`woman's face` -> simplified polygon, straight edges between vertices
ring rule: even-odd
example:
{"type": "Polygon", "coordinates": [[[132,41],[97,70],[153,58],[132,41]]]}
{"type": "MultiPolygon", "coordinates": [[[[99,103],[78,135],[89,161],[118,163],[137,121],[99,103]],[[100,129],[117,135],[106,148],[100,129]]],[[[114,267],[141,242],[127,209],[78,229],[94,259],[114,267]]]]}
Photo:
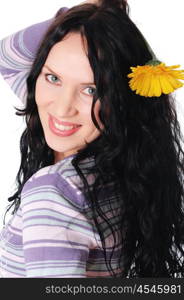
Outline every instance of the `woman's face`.
{"type": "MultiPolygon", "coordinates": [[[[93,95],[95,91],[94,78],[92,70],[85,52],[80,33],[69,33],[64,39],[53,46],[49,54],[36,83],[36,90],[35,97],[38,110],[46,141],[49,147],[54,150],[55,156],[55,162],[75,153],[86,145],[86,142],[90,142],[97,138],[100,134],[99,130],[94,125],[91,118],[91,110],[93,95]]],[[[96,119],[101,128],[104,128],[99,119],[100,101],[97,99],[94,109],[96,119]]]]}

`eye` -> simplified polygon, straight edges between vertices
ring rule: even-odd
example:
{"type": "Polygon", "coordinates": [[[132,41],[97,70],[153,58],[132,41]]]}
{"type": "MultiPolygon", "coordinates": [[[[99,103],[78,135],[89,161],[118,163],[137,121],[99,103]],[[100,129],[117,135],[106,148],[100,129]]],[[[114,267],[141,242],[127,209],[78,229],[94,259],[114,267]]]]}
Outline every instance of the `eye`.
{"type": "Polygon", "coordinates": [[[54,84],[58,83],[59,80],[57,76],[52,74],[45,74],[45,77],[47,81],[54,84]]]}
{"type": "Polygon", "coordinates": [[[88,94],[89,96],[93,96],[95,94],[96,90],[96,88],[92,87],[88,87],[84,90],[88,90],[88,94]]]}

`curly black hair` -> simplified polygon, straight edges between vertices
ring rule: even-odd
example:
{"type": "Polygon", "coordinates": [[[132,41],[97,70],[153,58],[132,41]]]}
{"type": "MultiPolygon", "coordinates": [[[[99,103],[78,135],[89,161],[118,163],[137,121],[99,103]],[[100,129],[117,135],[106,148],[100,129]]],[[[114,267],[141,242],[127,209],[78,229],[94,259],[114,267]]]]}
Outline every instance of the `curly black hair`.
{"type": "Polygon", "coordinates": [[[184,209],[183,205],[184,193],[183,185],[184,171],[184,153],[182,149],[183,138],[177,116],[174,96],[163,94],[159,97],[150,98],[137,95],[129,88],[127,75],[130,71],[131,66],[143,65],[153,58],[152,54],[142,34],[129,16],[129,6],[125,0],[101,0],[99,5],[85,3],[71,8],[66,12],[57,16],[49,28],[40,45],[27,81],[28,96],[25,109],[21,110],[17,108],[16,115],[25,116],[27,126],[20,139],[21,163],[16,179],[18,184],[16,193],[8,199],[15,207],[13,213],[17,212],[20,202],[22,189],[26,181],[39,169],[54,163],[54,151],[50,149],[45,140],[35,101],[35,89],[36,81],[51,49],[55,44],[63,39],[68,32],[79,32],[87,42],[88,57],[94,76],[97,93],[94,95],[91,116],[96,127],[100,130],[93,111],[95,103],[99,98],[101,105],[99,116],[104,128],[99,137],[81,149],[72,160],[72,164],[84,185],[83,191],[92,208],[92,217],[101,239],[107,267],[112,277],[116,277],[117,273],[113,269],[111,258],[107,258],[106,251],[106,241],[104,231],[98,219],[99,215],[104,220],[114,238],[114,247],[121,242],[122,248],[119,259],[119,265],[122,271],[118,276],[130,278],[137,277],[184,277],[184,247],[184,209]],[[99,189],[104,190],[107,183],[113,183],[113,192],[121,208],[120,216],[118,224],[111,223],[111,218],[107,218],[100,204],[99,189]],[[94,166],[88,171],[97,175],[96,179],[92,186],[89,185],[80,167],[80,163],[83,159],[94,156],[94,166]],[[117,240],[115,232],[118,227],[121,233],[117,240]]]}

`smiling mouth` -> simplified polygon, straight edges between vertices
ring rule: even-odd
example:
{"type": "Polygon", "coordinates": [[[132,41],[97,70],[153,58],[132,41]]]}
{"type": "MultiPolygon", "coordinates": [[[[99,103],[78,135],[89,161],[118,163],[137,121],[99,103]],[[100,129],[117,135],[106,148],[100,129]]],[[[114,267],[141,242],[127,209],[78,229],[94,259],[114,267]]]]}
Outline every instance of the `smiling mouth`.
{"type": "Polygon", "coordinates": [[[59,120],[55,117],[50,114],[49,115],[49,116],[52,120],[56,127],[57,128],[59,129],[61,126],[61,130],[64,130],[66,127],[66,129],[70,129],[74,127],[78,127],[82,125],[80,124],[78,124],[65,121],[61,121],[59,120]]]}
{"type": "Polygon", "coordinates": [[[55,127],[56,128],[62,131],[71,130],[75,128],[82,126],[81,125],[67,126],[63,125],[59,125],[57,122],[53,121],[53,123],[55,127]]]}
{"type": "Polygon", "coordinates": [[[75,125],[71,126],[61,125],[56,122],[55,121],[50,115],[49,120],[49,127],[52,133],[56,134],[55,135],[63,137],[72,135],[73,134],[79,130],[82,125],[75,125]]]}

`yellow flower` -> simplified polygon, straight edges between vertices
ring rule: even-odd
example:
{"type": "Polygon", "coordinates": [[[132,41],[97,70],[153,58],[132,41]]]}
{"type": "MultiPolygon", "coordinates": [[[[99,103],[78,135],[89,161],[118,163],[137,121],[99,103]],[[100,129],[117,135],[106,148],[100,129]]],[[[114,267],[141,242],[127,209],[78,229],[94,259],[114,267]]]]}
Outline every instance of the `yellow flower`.
{"type": "Polygon", "coordinates": [[[182,87],[184,84],[179,81],[179,79],[184,80],[184,70],[174,70],[180,67],[180,65],[167,66],[159,61],[155,60],[151,60],[147,64],[143,66],[131,67],[132,73],[128,74],[128,78],[131,78],[129,82],[130,88],[138,94],[142,96],[149,97],[159,97],[162,93],[167,94],[171,93],[176,89],[182,87]]]}

